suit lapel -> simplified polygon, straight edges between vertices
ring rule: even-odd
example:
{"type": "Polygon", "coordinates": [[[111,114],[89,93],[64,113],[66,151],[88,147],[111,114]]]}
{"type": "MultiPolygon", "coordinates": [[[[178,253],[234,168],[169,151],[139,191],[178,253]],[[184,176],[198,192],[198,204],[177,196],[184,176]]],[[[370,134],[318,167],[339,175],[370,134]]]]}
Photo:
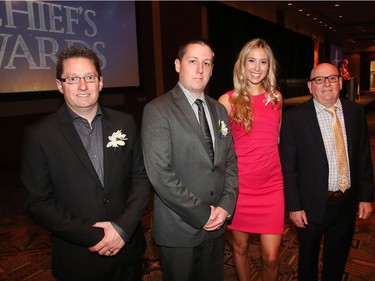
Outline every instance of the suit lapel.
{"type": "Polygon", "coordinates": [[[191,125],[194,131],[197,135],[202,135],[202,140],[204,140],[203,135],[197,119],[192,108],[187,99],[182,91],[179,87],[180,86],[176,86],[173,93],[174,101],[176,104],[180,109],[185,116],[188,121],[191,125]]]}
{"type": "Polygon", "coordinates": [[[78,159],[80,160],[85,168],[92,177],[97,183],[97,184],[102,185],[96,172],[83,145],[81,140],[74,126],[70,120],[67,111],[66,105],[60,108],[58,113],[59,123],[59,127],[65,140],[76,154],[78,159]]]}
{"type": "Polygon", "coordinates": [[[354,126],[355,126],[353,122],[352,123],[353,118],[351,118],[350,114],[350,110],[347,110],[347,105],[345,101],[341,100],[339,101],[341,101],[344,118],[345,127],[347,142],[347,147],[349,158],[350,160],[353,150],[353,138],[354,134],[353,133],[355,130],[354,126]]]}
{"type": "Polygon", "coordinates": [[[222,137],[218,129],[219,120],[218,113],[215,106],[211,100],[207,98],[206,97],[206,101],[208,108],[209,112],[210,112],[213,129],[213,132],[215,136],[215,151],[214,155],[215,163],[218,158],[220,154],[221,150],[219,139],[222,137]]]}
{"type": "Polygon", "coordinates": [[[313,101],[313,97],[307,102],[305,103],[306,109],[308,112],[305,116],[306,119],[309,124],[308,126],[311,130],[313,135],[313,139],[317,141],[319,146],[322,151],[326,154],[323,138],[320,129],[315,108],[313,101]]]}
{"type": "MultiPolygon", "coordinates": [[[[207,153],[208,156],[209,154],[209,149],[207,144],[196,116],[192,108],[180,87],[177,85],[173,88],[173,92],[172,96],[174,97],[174,101],[176,104],[180,109],[190,124],[192,128],[194,133],[197,135],[205,149],[207,153]]],[[[212,112],[209,107],[210,113],[212,112]]],[[[206,98],[206,102],[207,104],[207,100],[206,98]]]]}
{"type": "MultiPolygon", "coordinates": [[[[116,154],[116,149],[119,149],[117,148],[107,148],[106,146],[109,140],[108,137],[112,135],[116,131],[121,129],[119,126],[117,127],[115,120],[110,120],[110,117],[105,109],[102,108],[103,117],[102,119],[103,141],[103,154],[104,160],[103,158],[104,166],[104,181],[105,189],[108,190],[108,189],[111,185],[112,173],[113,169],[111,167],[115,161],[113,161],[116,154]]],[[[127,132],[122,132],[125,133],[127,132]]]]}

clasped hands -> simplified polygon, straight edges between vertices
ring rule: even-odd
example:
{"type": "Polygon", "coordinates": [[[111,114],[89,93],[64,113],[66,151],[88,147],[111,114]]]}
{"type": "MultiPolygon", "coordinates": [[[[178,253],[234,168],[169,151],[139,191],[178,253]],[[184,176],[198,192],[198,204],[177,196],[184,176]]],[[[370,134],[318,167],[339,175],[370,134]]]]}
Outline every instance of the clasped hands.
{"type": "Polygon", "coordinates": [[[93,225],[93,227],[96,227],[103,228],[104,232],[104,236],[101,241],[100,241],[95,245],[89,248],[90,251],[94,253],[95,252],[99,254],[99,255],[108,256],[113,256],[115,255],[124,247],[125,243],[124,241],[118,233],[114,228],[110,222],[98,222],[93,225]]]}
{"type": "Polygon", "coordinates": [[[221,227],[225,222],[228,216],[228,212],[224,209],[220,207],[209,206],[211,207],[211,213],[210,217],[208,221],[203,228],[204,230],[209,231],[214,231],[220,229],[221,227]]]}

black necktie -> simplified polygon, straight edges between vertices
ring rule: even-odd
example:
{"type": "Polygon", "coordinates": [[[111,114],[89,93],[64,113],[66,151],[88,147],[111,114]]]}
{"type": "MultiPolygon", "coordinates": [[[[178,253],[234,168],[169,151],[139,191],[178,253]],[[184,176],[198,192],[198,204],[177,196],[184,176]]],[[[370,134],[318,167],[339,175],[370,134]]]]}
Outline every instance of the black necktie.
{"type": "Polygon", "coordinates": [[[214,155],[213,144],[211,135],[208,123],[206,117],[205,112],[203,106],[203,102],[201,99],[197,99],[195,102],[195,103],[198,107],[198,112],[199,122],[207,144],[209,149],[209,155],[213,164],[214,161],[214,155]]]}

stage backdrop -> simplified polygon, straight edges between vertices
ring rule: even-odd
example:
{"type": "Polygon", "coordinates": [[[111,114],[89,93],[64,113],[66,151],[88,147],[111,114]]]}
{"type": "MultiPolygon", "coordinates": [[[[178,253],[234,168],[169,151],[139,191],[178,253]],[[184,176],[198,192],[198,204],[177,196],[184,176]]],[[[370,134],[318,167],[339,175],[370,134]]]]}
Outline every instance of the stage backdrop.
{"type": "Polygon", "coordinates": [[[105,87],[132,87],[139,86],[139,79],[137,41],[135,3],[131,1],[0,1],[0,94],[56,90],[55,79],[55,67],[58,53],[68,46],[82,44],[93,49],[100,58],[105,87]]]}

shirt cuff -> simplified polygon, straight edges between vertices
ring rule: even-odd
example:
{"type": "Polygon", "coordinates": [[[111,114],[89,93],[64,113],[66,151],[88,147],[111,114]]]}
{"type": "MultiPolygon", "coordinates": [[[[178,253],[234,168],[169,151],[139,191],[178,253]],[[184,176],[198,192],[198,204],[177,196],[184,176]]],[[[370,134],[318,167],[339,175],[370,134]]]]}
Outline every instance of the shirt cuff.
{"type": "Polygon", "coordinates": [[[130,238],[128,235],[123,229],[113,222],[110,222],[114,228],[125,242],[127,242],[131,239],[130,238]]]}

